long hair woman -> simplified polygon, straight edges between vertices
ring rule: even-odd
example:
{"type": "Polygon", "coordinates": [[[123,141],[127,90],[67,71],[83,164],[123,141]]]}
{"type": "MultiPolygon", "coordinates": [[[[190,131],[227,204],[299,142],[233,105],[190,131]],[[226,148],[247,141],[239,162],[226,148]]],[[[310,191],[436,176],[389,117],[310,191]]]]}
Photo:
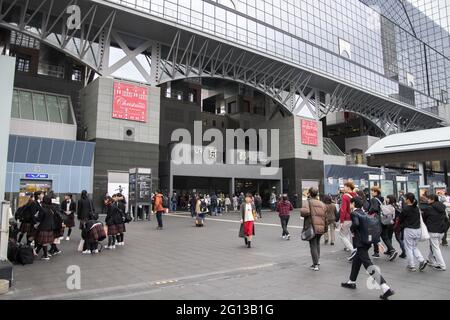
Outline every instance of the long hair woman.
{"type": "Polygon", "coordinates": [[[117,246],[124,246],[124,234],[126,230],[125,224],[123,219],[125,214],[126,208],[126,202],[125,197],[121,194],[116,194],[114,198],[117,204],[117,208],[119,209],[121,216],[121,220],[116,224],[117,228],[116,243],[117,246]]]}
{"type": "Polygon", "coordinates": [[[118,207],[116,201],[112,198],[108,198],[105,202],[106,211],[107,213],[106,217],[105,222],[107,226],[108,244],[105,248],[111,250],[116,248],[116,239],[118,232],[118,224],[122,223],[122,218],[118,207]]]}
{"type": "Polygon", "coordinates": [[[53,207],[51,198],[47,196],[44,196],[42,206],[39,210],[37,221],[37,233],[35,241],[37,243],[36,252],[37,255],[41,249],[43,249],[43,253],[42,260],[50,260],[50,256],[48,253],[48,245],[54,243],[54,232],[55,228],[53,207]]]}
{"type": "Polygon", "coordinates": [[[32,195],[22,209],[21,214],[19,218],[20,222],[20,233],[18,238],[18,242],[21,242],[24,235],[26,234],[27,245],[30,245],[32,241],[35,234],[34,223],[35,225],[35,220],[34,216],[36,212],[34,200],[34,196],[32,195]]]}
{"type": "Polygon", "coordinates": [[[422,235],[421,228],[420,215],[421,215],[415,195],[411,193],[407,193],[405,196],[405,205],[400,215],[400,226],[403,231],[404,239],[404,244],[408,262],[407,269],[412,272],[417,271],[417,262],[419,262],[419,270],[423,272],[428,263],[423,257],[422,254],[418,248],[418,243],[420,240],[422,235]]]}

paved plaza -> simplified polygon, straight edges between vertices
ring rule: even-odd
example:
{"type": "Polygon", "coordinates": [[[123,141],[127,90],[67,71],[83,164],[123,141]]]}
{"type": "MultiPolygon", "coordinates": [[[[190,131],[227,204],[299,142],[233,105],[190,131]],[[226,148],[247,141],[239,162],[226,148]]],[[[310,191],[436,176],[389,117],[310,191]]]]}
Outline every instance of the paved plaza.
{"type": "MultiPolygon", "coordinates": [[[[185,213],[166,215],[164,219],[165,227],[164,231],[157,231],[154,216],[151,222],[137,222],[126,225],[125,246],[112,251],[106,250],[95,256],[86,256],[76,252],[79,240],[79,230],[75,230],[71,242],[62,241],[61,247],[63,254],[48,261],[37,260],[31,265],[14,267],[15,286],[9,293],[0,297],[0,299],[189,299],[197,300],[212,299],[338,299],[350,300],[357,299],[378,299],[379,291],[367,289],[367,275],[362,269],[358,282],[358,289],[353,291],[339,287],[340,283],[348,279],[351,264],[346,261],[347,255],[338,239],[335,246],[322,246],[321,265],[320,273],[309,270],[311,263],[308,243],[300,240],[300,216],[297,210],[291,217],[291,241],[282,240],[277,214],[266,212],[256,226],[256,236],[251,249],[244,248],[243,240],[237,237],[240,217],[236,214],[208,218],[204,228],[195,228],[193,220],[185,213]],[[81,290],[67,290],[68,266],[80,266],[81,274],[81,290]]],[[[400,259],[390,263],[383,258],[375,261],[397,294],[391,299],[450,299],[450,271],[440,272],[427,268],[425,273],[407,273],[406,260],[400,259]]],[[[447,247],[442,250],[446,261],[450,266],[450,251],[447,247]]],[[[420,247],[424,255],[428,254],[427,244],[423,243],[420,247]]]]}

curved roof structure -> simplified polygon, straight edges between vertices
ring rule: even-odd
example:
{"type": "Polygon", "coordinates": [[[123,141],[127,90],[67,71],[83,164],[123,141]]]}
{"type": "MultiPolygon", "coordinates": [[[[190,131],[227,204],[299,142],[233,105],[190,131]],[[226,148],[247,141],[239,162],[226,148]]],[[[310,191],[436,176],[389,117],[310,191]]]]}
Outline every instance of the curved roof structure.
{"type": "Polygon", "coordinates": [[[444,127],[440,128],[410,132],[390,135],[378,141],[367,150],[366,155],[368,156],[392,153],[396,153],[420,151],[436,149],[441,149],[450,148],[450,127],[444,127]]]}

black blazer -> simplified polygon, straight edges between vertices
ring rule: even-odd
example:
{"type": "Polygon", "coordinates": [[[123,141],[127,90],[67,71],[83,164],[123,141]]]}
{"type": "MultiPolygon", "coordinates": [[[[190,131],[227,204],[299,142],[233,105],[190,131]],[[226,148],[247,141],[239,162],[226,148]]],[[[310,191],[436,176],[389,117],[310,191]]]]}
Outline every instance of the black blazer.
{"type": "Polygon", "coordinates": [[[427,228],[430,233],[445,233],[447,225],[446,220],[447,222],[446,209],[445,205],[439,202],[435,202],[423,210],[423,218],[425,225],[426,223],[427,228]]]}
{"type": "Polygon", "coordinates": [[[84,220],[89,219],[91,209],[94,210],[94,207],[91,200],[88,198],[84,199],[82,199],[78,200],[77,209],[77,218],[80,220],[84,220]]]}
{"type": "Polygon", "coordinates": [[[114,204],[114,203],[107,207],[107,213],[106,217],[105,222],[108,226],[121,224],[123,223],[122,216],[122,212],[120,208],[119,210],[118,204],[114,204]]]}
{"type": "Polygon", "coordinates": [[[54,215],[52,210],[50,210],[54,208],[45,207],[41,207],[39,210],[37,220],[39,223],[38,230],[41,231],[51,231],[55,230],[55,228],[54,215]]]}
{"type": "MultiPolygon", "coordinates": [[[[70,202],[69,208],[70,214],[75,214],[76,209],[76,205],[75,201],[71,200],[69,200],[70,202]]],[[[65,214],[67,207],[67,200],[63,200],[61,203],[61,209],[65,214]]]]}

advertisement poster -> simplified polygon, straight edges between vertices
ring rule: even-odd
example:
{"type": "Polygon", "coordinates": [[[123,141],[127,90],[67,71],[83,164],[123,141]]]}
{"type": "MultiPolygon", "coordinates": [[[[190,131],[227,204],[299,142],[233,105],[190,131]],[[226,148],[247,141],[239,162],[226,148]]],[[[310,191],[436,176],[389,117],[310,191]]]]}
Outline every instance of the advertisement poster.
{"type": "Polygon", "coordinates": [[[302,144],[307,145],[317,146],[318,144],[318,125],[316,121],[310,120],[303,120],[302,118],[301,122],[302,134],[302,144]]]}
{"type": "Polygon", "coordinates": [[[147,108],[148,88],[131,84],[124,83],[118,82],[114,82],[114,92],[113,111],[112,118],[142,122],[147,122],[147,108]]]}

